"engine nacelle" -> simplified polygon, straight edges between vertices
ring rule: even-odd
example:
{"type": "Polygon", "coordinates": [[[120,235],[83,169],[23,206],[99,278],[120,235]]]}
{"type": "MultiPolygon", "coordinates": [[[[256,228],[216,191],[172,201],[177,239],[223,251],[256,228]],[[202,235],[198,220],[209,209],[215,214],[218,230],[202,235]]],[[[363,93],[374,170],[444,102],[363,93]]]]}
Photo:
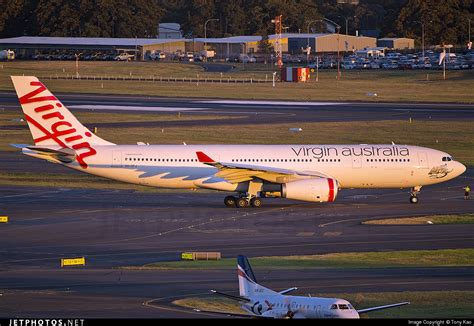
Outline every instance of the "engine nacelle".
{"type": "Polygon", "coordinates": [[[314,202],[331,202],[336,199],[338,191],[338,184],[336,180],[331,178],[319,178],[315,179],[307,179],[290,182],[282,185],[281,197],[285,198],[305,201],[314,202]]]}

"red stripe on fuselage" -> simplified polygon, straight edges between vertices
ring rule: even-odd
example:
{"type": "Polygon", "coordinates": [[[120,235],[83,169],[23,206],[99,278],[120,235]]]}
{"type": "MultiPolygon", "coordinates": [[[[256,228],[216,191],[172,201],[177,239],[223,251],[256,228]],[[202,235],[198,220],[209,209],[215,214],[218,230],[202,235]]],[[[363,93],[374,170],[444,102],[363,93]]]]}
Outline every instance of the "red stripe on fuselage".
{"type": "Polygon", "coordinates": [[[335,191],[334,188],[334,180],[330,178],[328,178],[329,191],[328,196],[328,202],[333,202],[334,200],[335,191]]]}

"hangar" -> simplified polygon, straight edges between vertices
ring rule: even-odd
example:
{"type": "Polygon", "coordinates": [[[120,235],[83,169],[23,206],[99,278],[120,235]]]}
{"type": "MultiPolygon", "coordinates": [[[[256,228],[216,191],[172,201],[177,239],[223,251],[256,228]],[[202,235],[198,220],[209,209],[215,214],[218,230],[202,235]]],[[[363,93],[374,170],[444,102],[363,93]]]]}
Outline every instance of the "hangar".
{"type": "Polygon", "coordinates": [[[414,49],[414,39],[408,38],[382,38],[377,40],[377,46],[381,47],[385,47],[389,49],[398,49],[402,50],[407,49],[414,49]]]}
{"type": "Polygon", "coordinates": [[[138,58],[143,58],[143,46],[152,45],[156,47],[161,47],[165,50],[171,52],[175,52],[179,49],[184,49],[185,39],[161,39],[139,38],[99,38],[77,37],[51,37],[31,36],[13,37],[12,38],[0,39],[0,49],[10,49],[15,50],[17,57],[24,58],[28,58],[38,53],[47,52],[98,52],[96,51],[116,53],[118,51],[126,51],[139,53],[138,58]]]}
{"type": "MultiPolygon", "coordinates": [[[[290,54],[301,54],[303,48],[306,48],[309,44],[312,53],[334,53],[338,51],[354,51],[369,47],[376,47],[376,38],[358,36],[346,35],[334,33],[318,33],[314,34],[298,33],[285,33],[281,35],[282,52],[290,54]]],[[[250,53],[258,51],[258,42],[261,38],[256,41],[246,43],[250,53]]],[[[269,35],[269,39],[270,43],[274,44],[276,39],[276,35],[269,35]]]]}
{"type": "MultiPolygon", "coordinates": [[[[35,54],[44,52],[55,53],[95,52],[99,51],[114,54],[119,50],[135,52],[138,59],[145,59],[147,54],[157,51],[168,53],[201,52],[205,47],[215,50],[218,58],[222,59],[241,54],[257,53],[262,36],[237,36],[222,38],[163,39],[153,38],[103,38],[22,36],[12,38],[0,39],[0,49],[14,49],[19,58],[30,58],[35,54]]],[[[283,33],[281,37],[282,52],[289,54],[302,54],[302,49],[310,45],[312,53],[334,53],[340,51],[355,51],[366,48],[376,47],[376,39],[371,37],[355,36],[339,34],[317,34],[283,33]]],[[[278,36],[269,34],[269,42],[274,45],[278,36]]]]}

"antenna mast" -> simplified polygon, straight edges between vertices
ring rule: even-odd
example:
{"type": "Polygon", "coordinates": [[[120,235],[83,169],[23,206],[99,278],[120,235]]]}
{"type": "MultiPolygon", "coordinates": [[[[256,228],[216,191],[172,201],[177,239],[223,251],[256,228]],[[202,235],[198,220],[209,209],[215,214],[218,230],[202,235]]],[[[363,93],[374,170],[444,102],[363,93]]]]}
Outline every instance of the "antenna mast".
{"type": "Polygon", "coordinates": [[[281,71],[283,65],[282,60],[282,46],[281,42],[282,36],[282,15],[280,15],[275,17],[275,18],[272,22],[276,23],[275,24],[275,37],[276,35],[275,44],[275,49],[278,67],[281,71]]]}

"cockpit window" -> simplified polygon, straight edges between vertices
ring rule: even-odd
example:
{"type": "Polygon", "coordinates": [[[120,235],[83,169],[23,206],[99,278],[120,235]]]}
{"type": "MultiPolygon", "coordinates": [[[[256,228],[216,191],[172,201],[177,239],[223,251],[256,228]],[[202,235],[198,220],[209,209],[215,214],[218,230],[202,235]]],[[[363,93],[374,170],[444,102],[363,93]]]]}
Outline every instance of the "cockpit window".
{"type": "Polygon", "coordinates": [[[454,160],[453,157],[444,157],[443,156],[442,161],[450,161],[454,160]]]}
{"type": "Polygon", "coordinates": [[[338,308],[336,304],[332,304],[330,309],[338,309],[338,308]]]}
{"type": "Polygon", "coordinates": [[[349,308],[347,304],[339,304],[338,307],[339,305],[339,309],[344,310],[348,310],[349,308]]]}

